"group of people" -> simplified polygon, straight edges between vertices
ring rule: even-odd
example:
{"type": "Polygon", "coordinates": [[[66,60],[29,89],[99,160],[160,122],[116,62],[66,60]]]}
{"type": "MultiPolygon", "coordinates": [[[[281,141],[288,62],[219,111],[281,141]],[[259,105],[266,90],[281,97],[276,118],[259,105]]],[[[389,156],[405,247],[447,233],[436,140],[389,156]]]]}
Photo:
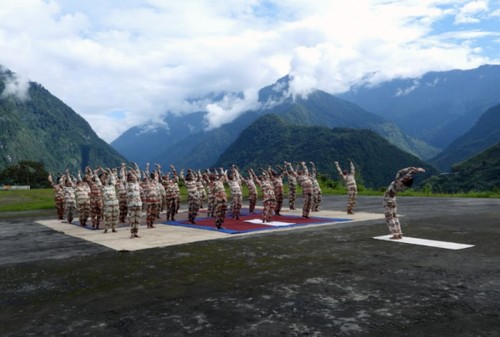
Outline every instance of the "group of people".
{"type": "MultiPolygon", "coordinates": [[[[48,178],[54,189],[56,206],[58,218],[71,223],[78,216],[80,225],[86,228],[89,217],[93,229],[99,229],[102,221],[104,225],[104,233],[116,232],[117,223],[129,221],[131,238],[137,238],[142,214],[146,212],[146,226],[153,229],[155,221],[160,218],[161,211],[165,211],[167,220],[174,221],[181,203],[180,181],[185,185],[188,197],[188,221],[194,225],[200,209],[207,203],[208,216],[214,218],[214,226],[218,229],[222,228],[229,207],[233,218],[239,219],[242,206],[242,189],[244,184],[248,190],[248,205],[249,213],[254,213],[257,202],[259,187],[262,195],[262,223],[271,222],[274,215],[279,216],[283,205],[284,197],[283,179],[288,181],[288,203],[290,211],[295,209],[297,187],[300,185],[302,192],[302,216],[308,218],[311,212],[319,211],[322,198],[322,194],[314,163],[310,161],[311,171],[305,162],[296,163],[295,169],[291,162],[284,161],[283,165],[260,170],[259,175],[252,169],[247,169],[247,173],[244,177],[235,165],[228,169],[215,169],[178,171],[170,164],[170,171],[163,173],[159,164],[151,171],[148,163],[143,171],[135,162],[129,167],[124,163],[118,168],[86,168],[83,177],[80,170],[75,177],[68,170],[55,181],[51,174],[48,178]],[[229,199],[225,190],[227,185],[230,193],[229,199]]],[[[393,239],[402,239],[401,227],[396,212],[396,194],[412,184],[414,173],[425,171],[421,168],[409,167],[399,171],[384,195],[384,214],[393,239]]],[[[339,163],[335,161],[335,166],[347,189],[347,214],[353,214],[358,192],[355,177],[356,172],[353,162],[349,160],[350,171],[341,169],[339,163]]]]}

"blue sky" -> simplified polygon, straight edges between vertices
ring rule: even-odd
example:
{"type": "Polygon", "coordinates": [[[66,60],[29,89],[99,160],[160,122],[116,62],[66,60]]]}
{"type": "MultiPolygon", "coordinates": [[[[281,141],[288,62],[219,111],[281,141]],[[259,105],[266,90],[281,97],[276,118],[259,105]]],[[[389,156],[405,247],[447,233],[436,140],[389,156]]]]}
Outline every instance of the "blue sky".
{"type": "Polygon", "coordinates": [[[483,64],[500,64],[500,0],[397,0],[317,0],[313,1],[285,0],[184,0],[85,0],[0,0],[0,64],[18,74],[18,81],[9,86],[9,92],[21,94],[27,80],[38,82],[67,104],[88,121],[101,138],[110,142],[130,127],[145,123],[162,124],[162,117],[167,113],[185,114],[201,110],[208,110],[207,127],[216,127],[233,119],[247,109],[258,108],[257,91],[289,73],[294,77],[290,95],[305,94],[316,88],[335,94],[349,89],[350,85],[368,79],[372,84],[398,77],[416,77],[428,72],[475,68],[483,64]],[[229,95],[221,102],[215,103],[206,98],[210,94],[222,91],[243,92],[243,96],[229,95]]]}

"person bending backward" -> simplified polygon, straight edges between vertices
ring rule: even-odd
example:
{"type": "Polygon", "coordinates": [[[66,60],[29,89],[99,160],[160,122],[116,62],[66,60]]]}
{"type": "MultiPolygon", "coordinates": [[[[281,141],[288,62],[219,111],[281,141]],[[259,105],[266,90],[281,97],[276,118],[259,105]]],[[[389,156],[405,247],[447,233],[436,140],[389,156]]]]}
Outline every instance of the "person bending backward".
{"type": "Polygon", "coordinates": [[[303,195],[303,201],[302,216],[309,219],[309,214],[311,210],[312,204],[312,193],[313,185],[309,175],[309,173],[305,162],[301,162],[302,168],[295,172],[291,164],[292,163],[287,162],[289,169],[290,173],[296,177],[298,182],[301,186],[303,195]]]}
{"type": "Polygon", "coordinates": [[[384,214],[389,230],[392,235],[391,239],[402,239],[402,232],[401,227],[397,213],[397,207],[396,194],[411,186],[413,183],[413,175],[418,172],[425,172],[424,168],[408,167],[398,171],[395,180],[391,182],[384,194],[383,205],[384,203],[384,214]]]}
{"type": "MultiPolygon", "coordinates": [[[[130,224],[131,238],[139,237],[138,233],[141,215],[142,215],[142,205],[143,191],[141,187],[139,182],[141,178],[140,170],[137,164],[135,163],[135,169],[131,168],[127,174],[127,182],[126,186],[127,194],[127,203],[129,223],[130,224]]],[[[122,169],[124,169],[125,163],[122,164],[122,169]]]]}
{"type": "Polygon", "coordinates": [[[336,168],[339,175],[343,180],[346,186],[348,199],[347,202],[347,214],[354,214],[353,210],[355,206],[358,192],[356,183],[355,178],[355,167],[352,161],[349,159],[350,167],[350,173],[346,170],[341,170],[338,161],[335,161],[336,168]]]}
{"type": "Polygon", "coordinates": [[[261,188],[263,201],[263,208],[262,217],[263,215],[262,221],[263,223],[270,222],[273,214],[274,214],[276,205],[276,200],[274,188],[273,184],[266,171],[262,169],[262,174],[259,179],[251,168],[251,173],[256,184],[261,188]]]}

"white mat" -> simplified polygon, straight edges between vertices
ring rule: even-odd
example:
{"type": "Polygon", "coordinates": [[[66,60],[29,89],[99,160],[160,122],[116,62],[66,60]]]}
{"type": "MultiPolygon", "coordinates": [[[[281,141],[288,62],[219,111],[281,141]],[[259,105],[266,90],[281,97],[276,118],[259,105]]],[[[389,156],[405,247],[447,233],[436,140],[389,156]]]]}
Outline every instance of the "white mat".
{"type": "Polygon", "coordinates": [[[385,235],[383,236],[373,237],[373,239],[381,240],[400,243],[405,243],[419,245],[434,247],[447,249],[456,250],[468,248],[475,246],[473,245],[463,244],[450,242],[431,240],[423,239],[408,237],[403,236],[403,238],[399,240],[395,240],[391,239],[392,235],[385,235]]]}
{"type": "Polygon", "coordinates": [[[261,220],[263,219],[252,219],[250,220],[245,220],[244,222],[254,223],[255,224],[262,224],[270,226],[274,226],[278,227],[283,226],[288,226],[293,225],[296,223],[292,223],[277,221],[265,222],[265,223],[261,220]]]}

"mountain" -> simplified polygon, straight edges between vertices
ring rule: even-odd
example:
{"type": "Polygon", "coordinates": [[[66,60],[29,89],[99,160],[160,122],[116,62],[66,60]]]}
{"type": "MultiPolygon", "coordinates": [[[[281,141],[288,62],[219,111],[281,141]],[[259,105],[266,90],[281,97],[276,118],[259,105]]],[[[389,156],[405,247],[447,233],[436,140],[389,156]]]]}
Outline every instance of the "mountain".
{"type": "Polygon", "coordinates": [[[456,70],[440,72],[429,72],[418,78],[396,79],[382,83],[376,86],[363,85],[354,87],[350,90],[337,96],[355,103],[369,111],[395,122],[405,133],[438,148],[443,149],[473,126],[481,114],[489,108],[500,103],[500,91],[497,86],[500,81],[500,65],[485,65],[478,68],[469,70],[456,70]]]}
{"type": "Polygon", "coordinates": [[[170,146],[183,139],[188,135],[202,132],[204,128],[204,117],[207,112],[196,112],[191,114],[180,116],[181,115],[168,114],[164,119],[161,124],[147,124],[134,127],[128,130],[111,143],[111,146],[119,152],[124,154],[128,159],[138,163],[142,168],[146,162],[154,162],[155,158],[159,156],[170,146]]]}
{"type": "Polygon", "coordinates": [[[440,193],[447,193],[468,192],[473,191],[477,192],[486,191],[500,191],[500,143],[497,143],[476,155],[452,167],[452,173],[432,177],[424,182],[431,186],[433,192],[440,193]]]}
{"type": "Polygon", "coordinates": [[[449,171],[452,165],[460,162],[477,154],[500,141],[500,104],[487,110],[470,130],[450,144],[444,151],[430,161],[435,167],[445,171],[449,171]]]}
{"type": "Polygon", "coordinates": [[[284,161],[297,162],[303,161],[307,163],[314,162],[319,173],[339,180],[334,164],[338,160],[341,166],[347,167],[349,158],[355,163],[359,176],[357,181],[365,186],[375,188],[386,187],[394,178],[397,171],[402,168],[410,166],[418,166],[425,167],[428,171],[417,178],[420,180],[436,172],[432,167],[416,157],[400,149],[373,131],[365,129],[331,128],[320,126],[306,126],[294,124],[274,114],[268,114],[261,117],[247,127],[219,158],[214,167],[229,167],[233,164],[237,165],[242,172],[248,168],[258,169],[276,165],[282,165],[284,161]]]}
{"type": "Polygon", "coordinates": [[[320,125],[330,127],[345,127],[374,130],[401,148],[424,158],[429,158],[437,155],[437,150],[420,141],[404,135],[398,127],[382,118],[365,110],[354,104],[319,90],[313,92],[306,97],[291,97],[288,93],[289,77],[284,77],[273,85],[261,89],[259,93],[259,100],[263,109],[247,111],[231,122],[211,131],[204,131],[189,135],[175,144],[165,148],[159,156],[152,158],[149,162],[157,162],[163,165],[174,163],[180,167],[205,168],[213,165],[221,153],[238,137],[239,133],[262,115],[273,113],[290,122],[300,125],[320,125]]]}
{"type": "Polygon", "coordinates": [[[87,163],[92,166],[116,167],[126,159],[100,138],[96,134],[85,120],[39,84],[32,82],[27,83],[26,95],[20,95],[10,91],[17,81],[15,74],[8,70],[0,68],[0,170],[23,160],[30,160],[44,163],[46,170],[50,172],[61,172],[68,168],[76,173],[76,169],[81,169],[82,163],[87,163]]]}

